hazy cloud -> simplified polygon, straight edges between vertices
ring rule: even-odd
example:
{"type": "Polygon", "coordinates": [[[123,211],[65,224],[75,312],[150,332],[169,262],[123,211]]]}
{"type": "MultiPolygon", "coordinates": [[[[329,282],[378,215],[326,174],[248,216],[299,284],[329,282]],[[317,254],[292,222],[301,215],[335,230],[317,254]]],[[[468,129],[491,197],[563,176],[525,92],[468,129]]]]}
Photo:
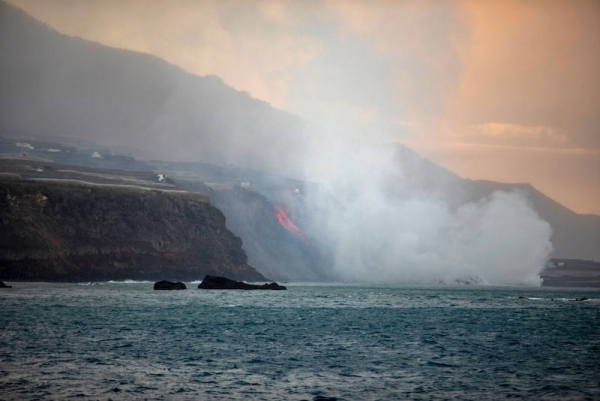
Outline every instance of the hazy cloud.
{"type": "Polygon", "coordinates": [[[569,141],[571,139],[566,135],[558,132],[558,130],[547,127],[539,126],[530,127],[514,124],[490,123],[486,123],[474,127],[477,132],[481,135],[496,138],[521,138],[526,140],[545,141],[552,143],[559,143],[563,144],[569,141]]]}
{"type": "MultiPolygon", "coordinates": [[[[421,282],[478,278],[494,284],[537,284],[541,267],[551,251],[550,226],[533,211],[524,193],[497,193],[474,204],[451,199],[442,192],[457,182],[457,177],[446,171],[428,173],[401,162],[411,154],[389,144],[404,139],[436,156],[445,151],[490,165],[479,153],[461,150],[461,144],[484,146],[487,152],[498,154],[498,148],[517,150],[542,162],[533,148],[578,148],[574,126],[557,124],[552,120],[521,119],[509,102],[521,92],[513,91],[505,98],[494,85],[494,72],[481,75],[476,63],[488,63],[487,48],[481,49],[480,16],[470,3],[438,2],[216,2],[114,2],[74,3],[51,0],[42,4],[23,2],[68,31],[115,46],[150,52],[197,74],[216,74],[238,89],[310,118],[306,124],[296,123],[262,104],[241,96],[225,96],[215,107],[208,97],[200,102],[193,100],[208,93],[201,86],[181,85],[165,98],[165,103],[144,120],[150,125],[141,133],[155,140],[149,152],[194,160],[200,153],[210,161],[252,166],[251,161],[284,174],[301,163],[303,178],[321,184],[315,194],[307,193],[306,203],[318,212],[307,219],[310,231],[335,254],[334,269],[343,280],[421,282]],[[485,110],[472,96],[495,98],[503,112],[485,110]],[[69,4],[77,8],[75,15],[87,20],[85,26],[70,17],[63,23],[69,4]]],[[[510,153],[512,172],[518,172],[528,163],[510,153]]],[[[494,173],[506,175],[508,169],[495,167],[494,173]]],[[[97,124],[100,135],[107,135],[104,124],[97,124]]],[[[113,134],[117,142],[127,139],[113,134]]],[[[201,81],[209,85],[215,78],[201,81]]],[[[532,106],[530,116],[538,111],[532,106]]]]}
{"type": "Polygon", "coordinates": [[[383,283],[396,282],[431,283],[438,281],[453,283],[457,280],[480,280],[493,284],[516,284],[539,285],[539,271],[553,248],[550,242],[551,228],[530,207],[526,194],[498,192],[476,203],[466,203],[455,208],[427,188],[412,185],[413,177],[399,172],[399,154],[391,147],[374,146],[358,141],[336,140],[329,134],[330,141],[318,141],[313,144],[307,166],[316,169],[308,174],[317,178],[327,188],[326,197],[308,193],[307,202],[324,213],[314,216],[316,230],[312,234],[320,236],[335,256],[334,270],[342,280],[383,283]]]}
{"type": "Polygon", "coordinates": [[[347,125],[376,140],[401,141],[465,177],[512,181],[528,181],[559,201],[579,211],[600,211],[600,161],[595,152],[600,151],[600,73],[600,3],[594,0],[516,1],[475,0],[455,1],[244,1],[118,1],[84,2],[72,0],[10,0],[28,12],[61,31],[106,44],[154,54],[193,73],[219,75],[228,84],[283,109],[336,126],[347,125]],[[548,171],[557,169],[541,148],[569,154],[568,169],[575,175],[556,183],[564,175],[532,173],[542,166],[548,171]],[[466,148],[486,147],[486,161],[466,148]]]}

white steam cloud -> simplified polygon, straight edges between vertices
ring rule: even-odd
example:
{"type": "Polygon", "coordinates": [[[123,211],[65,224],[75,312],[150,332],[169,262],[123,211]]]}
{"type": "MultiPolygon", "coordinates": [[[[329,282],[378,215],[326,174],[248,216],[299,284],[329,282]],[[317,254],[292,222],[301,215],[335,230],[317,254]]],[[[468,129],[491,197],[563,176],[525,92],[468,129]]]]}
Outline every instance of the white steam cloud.
{"type": "MultiPolygon", "coordinates": [[[[539,285],[539,273],[552,250],[550,224],[540,219],[529,203],[525,192],[498,192],[478,201],[453,205],[434,189],[414,186],[415,178],[403,171],[398,156],[393,147],[370,146],[364,143],[333,139],[325,142],[321,138],[312,149],[311,156],[307,161],[307,177],[321,183],[326,190],[315,194],[309,194],[308,201],[321,211],[315,219],[311,232],[324,238],[334,254],[334,271],[340,280],[381,283],[430,283],[438,281],[452,283],[458,280],[478,279],[494,285],[539,285]]],[[[418,181],[428,177],[416,177],[418,181]]]]}

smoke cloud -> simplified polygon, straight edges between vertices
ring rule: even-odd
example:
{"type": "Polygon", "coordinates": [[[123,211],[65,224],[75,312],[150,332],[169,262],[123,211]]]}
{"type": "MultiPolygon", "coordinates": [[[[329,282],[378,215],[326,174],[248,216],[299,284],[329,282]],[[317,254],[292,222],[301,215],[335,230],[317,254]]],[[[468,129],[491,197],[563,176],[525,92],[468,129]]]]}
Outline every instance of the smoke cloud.
{"type": "MultiPolygon", "coordinates": [[[[334,254],[333,271],[342,280],[368,282],[429,282],[476,278],[495,284],[539,284],[538,274],[551,250],[550,226],[533,211],[524,192],[496,193],[475,202],[453,195],[461,180],[449,172],[407,165],[395,146],[382,146],[386,140],[398,140],[403,132],[394,121],[402,115],[404,126],[428,127],[407,121],[414,115],[442,112],[444,101],[433,92],[451,93],[450,84],[443,85],[432,77],[444,76],[438,69],[458,78],[458,59],[448,38],[461,18],[451,10],[440,10],[408,30],[414,34],[401,35],[397,16],[409,22],[413,20],[403,9],[377,11],[383,20],[363,19],[361,12],[342,13],[354,28],[373,37],[374,48],[341,33],[343,24],[321,22],[322,26],[298,24],[320,40],[300,41],[289,57],[278,57],[289,41],[279,42],[284,27],[279,26],[266,36],[257,31],[251,40],[234,41],[237,46],[225,46],[230,40],[219,40],[207,47],[227,53],[233,59],[214,57],[227,78],[240,74],[235,82],[252,82],[245,73],[251,70],[267,76],[281,77],[279,73],[268,73],[271,67],[296,77],[306,107],[296,106],[310,115],[331,119],[326,125],[304,125],[306,121],[238,92],[216,77],[195,77],[172,65],[146,55],[121,51],[62,36],[18,13],[2,20],[2,70],[7,77],[0,91],[0,122],[23,132],[85,140],[144,158],[234,164],[319,183],[320,190],[306,193],[306,204],[310,210],[307,233],[334,254]],[[444,27],[432,36],[435,46],[425,46],[429,26],[444,27]],[[397,76],[403,90],[389,90],[391,77],[397,76]],[[237,49],[255,49],[239,60],[237,49]],[[397,108],[389,106],[395,96],[402,97],[397,108]],[[412,47],[395,44],[404,37],[412,47]],[[396,72],[397,56],[405,67],[396,72]],[[379,28],[385,20],[390,30],[379,28]],[[381,32],[388,41],[377,40],[381,32]],[[284,66],[272,67],[281,59],[284,66]],[[234,65],[237,72],[226,73],[234,65]],[[407,60],[422,60],[414,65],[407,60]]],[[[506,144],[514,143],[512,135],[528,142],[539,137],[561,142],[568,138],[552,124],[532,124],[484,115],[475,125],[474,137],[503,138],[506,144]]],[[[253,16],[231,7],[229,17],[219,21],[220,12],[209,13],[210,20],[224,23],[208,31],[224,33],[215,37],[247,38],[253,16]]],[[[163,20],[162,7],[156,7],[148,21],[163,20]]],[[[488,95],[465,97],[469,99],[489,99],[488,95]]],[[[211,37],[208,32],[200,31],[198,38],[211,37]]],[[[212,57],[198,57],[200,66],[212,57]]],[[[120,15],[109,6],[108,15],[120,15]]],[[[204,17],[189,20],[197,25],[204,17]]],[[[179,29],[181,18],[172,18],[179,29]]],[[[498,110],[492,103],[485,110],[498,110]]],[[[286,98],[283,88],[277,98],[286,98]]]]}
{"type": "Polygon", "coordinates": [[[384,283],[452,283],[465,280],[501,285],[539,285],[539,273],[552,250],[550,225],[539,217],[529,204],[526,192],[496,192],[484,199],[455,205],[437,188],[414,185],[415,181],[422,183],[432,177],[416,177],[402,169],[403,162],[395,147],[370,144],[363,141],[343,140],[336,134],[315,141],[306,165],[307,178],[320,182],[323,190],[308,195],[308,203],[321,212],[315,216],[311,232],[329,246],[334,255],[334,272],[341,281],[384,283]]]}

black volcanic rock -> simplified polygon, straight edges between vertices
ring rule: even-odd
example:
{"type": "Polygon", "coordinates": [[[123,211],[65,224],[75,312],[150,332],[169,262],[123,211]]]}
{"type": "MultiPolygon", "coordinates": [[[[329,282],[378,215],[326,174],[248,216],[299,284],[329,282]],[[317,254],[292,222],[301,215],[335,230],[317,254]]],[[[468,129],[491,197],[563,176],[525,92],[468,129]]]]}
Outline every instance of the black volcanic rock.
{"type": "Polygon", "coordinates": [[[12,288],[12,286],[10,286],[6,285],[3,281],[0,281],[0,288],[12,288]]]}
{"type": "Polygon", "coordinates": [[[173,282],[165,280],[161,280],[163,281],[159,281],[154,284],[154,290],[185,290],[186,288],[185,284],[181,282],[173,282]]]}
{"type": "Polygon", "coordinates": [[[276,283],[271,283],[260,285],[249,284],[233,280],[223,277],[207,275],[198,286],[199,289],[220,290],[286,290],[286,286],[281,286],[276,283]]]}

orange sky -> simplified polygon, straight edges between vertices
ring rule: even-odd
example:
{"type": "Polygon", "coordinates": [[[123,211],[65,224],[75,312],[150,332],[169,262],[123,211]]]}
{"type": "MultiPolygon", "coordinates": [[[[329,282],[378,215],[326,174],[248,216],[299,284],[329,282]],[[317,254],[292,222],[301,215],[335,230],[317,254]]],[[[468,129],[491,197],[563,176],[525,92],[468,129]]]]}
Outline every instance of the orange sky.
{"type": "Polygon", "coordinates": [[[151,53],[198,75],[216,74],[230,85],[281,108],[312,119],[350,121],[374,138],[401,142],[464,177],[509,182],[529,182],[549,196],[580,213],[600,213],[600,2],[543,0],[411,1],[217,1],[147,1],[9,0],[59,31],[108,45],[151,53]]]}

